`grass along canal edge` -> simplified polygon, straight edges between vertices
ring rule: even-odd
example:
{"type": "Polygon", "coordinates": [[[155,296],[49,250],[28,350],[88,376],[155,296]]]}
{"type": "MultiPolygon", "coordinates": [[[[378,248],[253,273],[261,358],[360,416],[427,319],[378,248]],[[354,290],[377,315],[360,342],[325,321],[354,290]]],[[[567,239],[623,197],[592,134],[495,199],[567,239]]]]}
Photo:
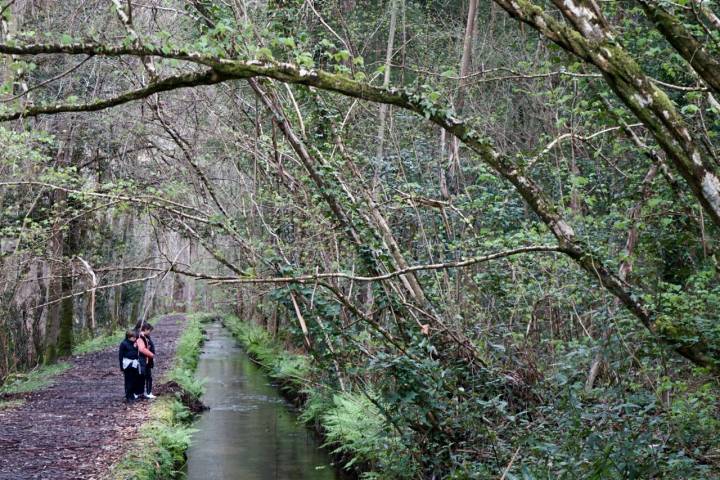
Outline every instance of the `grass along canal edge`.
{"type": "Polygon", "coordinates": [[[316,374],[309,356],[288,351],[284,344],[260,326],[244,322],[233,315],[222,315],[221,319],[224,325],[240,343],[248,354],[278,386],[281,393],[301,409],[300,419],[315,430],[324,440],[323,446],[328,448],[345,473],[365,479],[388,479],[405,477],[413,462],[411,453],[403,446],[397,433],[387,428],[385,420],[371,392],[339,391],[315,382],[316,374]]]}
{"type": "Polygon", "coordinates": [[[113,480],[155,480],[172,479],[178,477],[186,460],[186,452],[189,446],[192,432],[192,424],[196,414],[202,407],[200,400],[203,390],[202,383],[193,376],[199,360],[201,346],[204,341],[202,323],[212,320],[216,315],[204,313],[187,314],[187,322],[184,330],[178,341],[175,354],[174,366],[158,383],[158,393],[165,393],[152,403],[147,420],[139,430],[139,436],[134,442],[133,450],[112,468],[107,478],[113,480]]]}

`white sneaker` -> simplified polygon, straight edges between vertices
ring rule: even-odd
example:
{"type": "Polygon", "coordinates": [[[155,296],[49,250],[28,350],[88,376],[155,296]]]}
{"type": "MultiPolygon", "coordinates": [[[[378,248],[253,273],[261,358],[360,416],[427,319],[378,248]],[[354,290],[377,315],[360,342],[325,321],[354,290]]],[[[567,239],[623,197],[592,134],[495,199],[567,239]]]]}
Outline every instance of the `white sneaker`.
{"type": "Polygon", "coordinates": [[[151,393],[147,394],[144,394],[145,398],[149,399],[153,399],[157,397],[151,393]]]}

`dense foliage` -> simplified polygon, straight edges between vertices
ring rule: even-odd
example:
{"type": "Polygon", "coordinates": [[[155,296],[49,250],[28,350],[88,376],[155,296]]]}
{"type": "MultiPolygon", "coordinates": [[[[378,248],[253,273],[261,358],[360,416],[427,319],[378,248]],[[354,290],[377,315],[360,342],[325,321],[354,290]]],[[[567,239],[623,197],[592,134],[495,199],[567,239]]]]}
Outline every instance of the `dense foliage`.
{"type": "Polygon", "coordinates": [[[224,309],[258,326],[244,334],[258,356],[278,357],[276,377],[310,379],[321,394],[308,396],[307,419],[325,423],[329,442],[371,478],[710,478],[720,475],[718,373],[720,285],[717,268],[720,184],[718,169],[720,24],[714,2],[493,1],[331,0],[101,2],[97,1],[37,2],[26,0],[3,7],[3,96],[0,165],[0,257],[3,267],[0,320],[0,376],[71,352],[73,343],[104,328],[123,327],[160,309],[224,309]],[[387,456],[378,459],[377,444],[387,445],[387,456]]]}

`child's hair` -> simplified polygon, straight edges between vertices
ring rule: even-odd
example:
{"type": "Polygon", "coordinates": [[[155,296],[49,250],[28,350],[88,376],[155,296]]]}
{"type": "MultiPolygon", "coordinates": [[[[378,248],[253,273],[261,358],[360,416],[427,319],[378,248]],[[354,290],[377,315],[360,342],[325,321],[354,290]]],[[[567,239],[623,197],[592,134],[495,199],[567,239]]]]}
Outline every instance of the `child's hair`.
{"type": "Polygon", "coordinates": [[[152,331],[154,328],[150,323],[141,321],[138,321],[135,327],[136,330],[141,331],[152,331]]]}
{"type": "Polygon", "coordinates": [[[126,339],[130,339],[132,337],[137,337],[137,335],[135,331],[133,330],[127,330],[125,336],[126,339]]]}

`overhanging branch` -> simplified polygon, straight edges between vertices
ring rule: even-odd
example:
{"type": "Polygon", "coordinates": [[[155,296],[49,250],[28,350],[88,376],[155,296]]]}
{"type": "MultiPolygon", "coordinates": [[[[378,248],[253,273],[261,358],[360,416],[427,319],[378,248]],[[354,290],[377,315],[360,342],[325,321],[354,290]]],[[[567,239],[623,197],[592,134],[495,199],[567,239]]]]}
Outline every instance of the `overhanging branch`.
{"type": "Polygon", "coordinates": [[[48,114],[54,114],[70,112],[83,112],[98,111],[148,97],[156,93],[190,87],[215,84],[226,80],[211,69],[206,71],[173,76],[164,79],[143,88],[128,91],[118,96],[93,102],[76,104],[72,103],[64,103],[31,107],[24,110],[10,113],[0,114],[0,122],[8,121],[48,114]]]}
{"type": "MultiPolygon", "coordinates": [[[[190,61],[210,67],[205,80],[208,84],[233,79],[245,79],[260,76],[335,92],[350,97],[397,106],[417,113],[454,135],[504,178],[510,182],[557,239],[564,252],[605,288],[619,299],[624,305],[659,341],[669,344],[685,357],[702,366],[714,366],[715,362],[707,347],[701,342],[688,344],[683,341],[659,336],[654,321],[654,313],[585,242],[581,241],[554,202],[547,197],[543,189],[511,158],[499,152],[490,139],[478,132],[469,124],[455,117],[451,110],[431,101],[421,91],[377,87],[350,78],[344,75],[309,69],[292,64],[268,60],[237,60],[197,53],[143,46],[125,47],[84,44],[59,45],[39,44],[20,46],[0,45],[0,53],[27,55],[41,53],[60,53],[106,55],[153,55],[190,61]]],[[[614,78],[606,75],[606,79],[646,126],[654,131],[659,142],[673,158],[676,164],[691,185],[697,197],[716,223],[720,225],[720,202],[709,202],[707,195],[713,196],[720,187],[709,192],[700,189],[697,183],[698,175],[714,175],[697,163],[692,173],[687,170],[688,158],[697,154],[694,142],[683,137],[685,129],[672,129],[686,151],[667,140],[668,121],[678,116],[671,104],[666,111],[671,118],[663,118],[662,122],[653,116],[658,112],[638,107],[638,95],[632,96],[633,88],[623,80],[625,72],[615,72],[614,78]]],[[[608,68],[607,60],[585,39],[575,33],[566,38],[547,32],[546,14],[530,2],[513,3],[510,13],[521,5],[530,10],[531,23],[553,40],[582,58],[608,68]],[[573,46],[567,43],[572,38],[573,46]]],[[[108,101],[104,104],[94,104],[74,111],[97,110],[152,94],[149,89],[169,90],[203,83],[198,78],[181,85],[167,80],[143,89],[143,93],[131,92],[121,101],[108,101]]],[[[644,93],[666,100],[667,96],[655,88],[643,74],[639,73],[644,93]]],[[[625,51],[614,49],[623,58],[629,58],[625,51]]],[[[672,126],[685,126],[681,119],[672,126]]],[[[33,114],[56,113],[52,111],[40,111],[33,114]]],[[[569,33],[565,25],[560,31],[569,33]]]]}
{"type": "Polygon", "coordinates": [[[342,272],[321,273],[291,277],[253,278],[219,279],[212,283],[238,284],[267,283],[313,283],[322,279],[344,279],[361,282],[370,282],[386,280],[410,273],[428,270],[446,270],[465,267],[489,261],[508,257],[524,253],[541,252],[550,252],[565,253],[564,249],[556,245],[541,245],[524,247],[481,256],[477,256],[458,261],[439,263],[416,265],[375,276],[358,276],[342,272]]]}
{"type": "MultiPolygon", "coordinates": [[[[473,265],[526,253],[567,253],[562,247],[555,245],[534,245],[478,256],[470,257],[463,260],[439,263],[415,265],[376,276],[359,276],[343,272],[331,272],[283,277],[267,277],[255,278],[231,276],[219,276],[177,268],[173,265],[169,267],[169,271],[195,278],[208,281],[212,284],[301,284],[316,283],[321,280],[336,279],[343,279],[361,282],[373,282],[386,280],[413,272],[433,270],[448,270],[467,267],[473,265]]],[[[167,268],[135,266],[115,270],[152,271],[167,271],[167,268]]]]}

